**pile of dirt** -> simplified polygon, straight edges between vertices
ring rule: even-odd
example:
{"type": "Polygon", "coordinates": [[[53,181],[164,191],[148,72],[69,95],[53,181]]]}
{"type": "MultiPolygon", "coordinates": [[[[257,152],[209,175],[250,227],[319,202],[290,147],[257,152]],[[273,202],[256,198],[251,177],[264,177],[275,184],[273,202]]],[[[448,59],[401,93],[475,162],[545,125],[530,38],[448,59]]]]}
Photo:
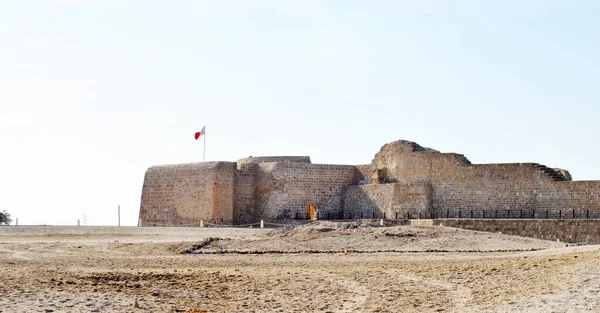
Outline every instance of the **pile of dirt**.
{"type": "Polygon", "coordinates": [[[273,230],[266,234],[267,237],[282,237],[299,236],[311,234],[330,233],[356,233],[357,229],[364,228],[373,227],[376,225],[368,224],[362,221],[346,222],[317,221],[312,223],[300,225],[292,225],[284,228],[273,230]]]}
{"type": "Polygon", "coordinates": [[[225,253],[258,254],[273,253],[277,254],[298,253],[346,253],[350,252],[359,253],[392,252],[512,252],[538,250],[563,246],[564,244],[530,238],[436,226],[430,227],[398,226],[384,227],[377,224],[370,224],[359,221],[351,222],[340,222],[318,221],[313,223],[274,230],[252,239],[230,239],[214,240],[186,250],[186,253],[225,253]]]}

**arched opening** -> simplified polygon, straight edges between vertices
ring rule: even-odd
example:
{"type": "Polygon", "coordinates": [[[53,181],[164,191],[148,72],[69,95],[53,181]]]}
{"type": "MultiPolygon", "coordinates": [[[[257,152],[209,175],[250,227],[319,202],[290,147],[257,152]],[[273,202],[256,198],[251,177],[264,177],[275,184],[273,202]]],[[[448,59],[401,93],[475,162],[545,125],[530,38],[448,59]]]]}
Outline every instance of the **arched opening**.
{"type": "Polygon", "coordinates": [[[310,203],[305,206],[306,213],[307,219],[310,220],[317,220],[317,208],[315,204],[314,203],[310,203]]]}

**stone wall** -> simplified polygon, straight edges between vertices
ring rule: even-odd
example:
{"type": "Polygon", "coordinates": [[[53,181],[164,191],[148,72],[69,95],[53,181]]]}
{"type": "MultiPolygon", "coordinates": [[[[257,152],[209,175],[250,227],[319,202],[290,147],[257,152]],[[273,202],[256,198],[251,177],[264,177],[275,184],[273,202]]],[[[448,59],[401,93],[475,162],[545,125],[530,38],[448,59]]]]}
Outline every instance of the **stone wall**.
{"type": "Polygon", "coordinates": [[[373,166],[370,164],[365,164],[363,165],[357,165],[355,166],[359,176],[362,183],[377,183],[373,181],[372,180],[373,170],[373,166]],[[371,181],[368,180],[371,179],[371,181]]]}
{"type": "Polygon", "coordinates": [[[379,181],[403,183],[428,183],[431,179],[432,174],[435,174],[436,168],[452,168],[461,165],[471,164],[465,157],[459,154],[449,153],[441,153],[435,150],[429,148],[425,148],[413,142],[400,140],[384,145],[376,155],[372,161],[372,174],[369,180],[374,182],[379,181]],[[379,169],[383,178],[377,179],[376,174],[379,169]]]}
{"type": "Polygon", "coordinates": [[[446,211],[467,210],[494,210],[517,209],[528,209],[536,207],[534,191],[536,186],[551,185],[552,183],[548,177],[543,177],[543,173],[535,170],[532,164],[518,164],[495,164],[452,166],[446,166],[442,164],[436,164],[433,168],[431,177],[433,204],[433,209],[446,211]]]}
{"type": "Polygon", "coordinates": [[[494,232],[535,238],[554,241],[558,239],[562,242],[584,244],[600,244],[600,220],[543,220],[517,219],[513,220],[507,219],[443,219],[431,221],[435,225],[437,225],[481,231],[494,232]]]}
{"type": "Polygon", "coordinates": [[[589,209],[596,213],[600,212],[600,181],[566,181],[562,182],[555,182],[550,185],[541,186],[534,191],[538,208],[557,209],[567,209],[584,210],[589,209]]]}
{"type": "Polygon", "coordinates": [[[207,220],[221,220],[227,223],[232,223],[233,219],[234,203],[234,185],[236,169],[236,163],[228,162],[217,162],[215,166],[215,170],[213,173],[213,204],[211,218],[207,220]]]}
{"type": "Polygon", "coordinates": [[[295,163],[260,163],[256,178],[256,214],[266,219],[278,219],[293,218],[298,214],[302,217],[305,213],[305,208],[308,203],[316,204],[318,212],[339,213],[342,209],[342,191],[346,186],[358,184],[360,178],[354,166],[295,163]]]}
{"type": "Polygon", "coordinates": [[[231,221],[232,215],[232,202],[231,204],[233,172],[236,163],[220,162],[207,162],[203,163],[157,166],[149,168],[146,173],[142,190],[140,217],[143,226],[155,225],[162,226],[196,224],[202,219],[208,221],[220,218],[231,221]]]}
{"type": "Polygon", "coordinates": [[[260,219],[255,210],[256,186],[255,178],[258,168],[257,164],[245,164],[243,168],[235,173],[234,180],[234,208],[233,223],[239,225],[253,223],[260,219]]]}
{"type": "Polygon", "coordinates": [[[344,196],[344,212],[353,218],[357,218],[361,216],[368,218],[414,218],[419,217],[419,214],[424,217],[428,215],[431,210],[431,185],[427,184],[374,184],[355,186],[349,186],[345,189],[344,196]]]}
{"type": "MultiPolygon", "coordinates": [[[[344,205],[344,213],[347,214],[345,218],[351,218],[355,219],[360,217],[367,218],[381,218],[385,212],[391,211],[395,201],[394,189],[399,184],[368,184],[370,185],[348,186],[345,190],[343,199],[344,205]]],[[[391,217],[387,213],[385,217],[391,217]]]]}
{"type": "Polygon", "coordinates": [[[533,210],[567,210],[571,209],[600,211],[600,181],[555,181],[544,173],[538,170],[533,163],[517,163],[515,164],[495,164],[469,165],[454,167],[437,168],[432,172],[431,181],[433,191],[432,198],[434,210],[454,211],[461,210],[533,210]]]}
{"type": "Polygon", "coordinates": [[[458,211],[484,210],[489,211],[504,210],[567,210],[571,209],[590,210],[595,214],[600,214],[600,181],[571,181],[567,171],[550,169],[535,163],[491,164],[473,164],[462,155],[453,153],[441,153],[431,149],[421,147],[414,142],[398,141],[384,145],[372,162],[372,175],[370,181],[376,180],[377,173],[384,176],[383,181],[405,183],[430,183],[432,187],[431,199],[433,211],[449,212],[456,216],[458,211]]]}
{"type": "Polygon", "coordinates": [[[420,216],[425,217],[431,212],[432,206],[432,186],[429,184],[399,184],[395,189],[395,196],[396,200],[391,211],[388,211],[387,216],[395,216],[397,213],[399,218],[408,215],[409,218],[416,218],[420,216]]]}

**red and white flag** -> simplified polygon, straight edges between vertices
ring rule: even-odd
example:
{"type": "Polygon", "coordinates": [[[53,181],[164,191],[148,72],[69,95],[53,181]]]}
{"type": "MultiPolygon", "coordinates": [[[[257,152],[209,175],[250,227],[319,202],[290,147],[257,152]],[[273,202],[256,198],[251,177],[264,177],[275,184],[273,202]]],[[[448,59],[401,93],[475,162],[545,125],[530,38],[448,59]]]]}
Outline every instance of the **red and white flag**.
{"type": "Polygon", "coordinates": [[[196,132],[195,135],[195,140],[197,140],[200,136],[205,135],[206,131],[205,132],[205,127],[204,125],[200,132],[196,132]]]}

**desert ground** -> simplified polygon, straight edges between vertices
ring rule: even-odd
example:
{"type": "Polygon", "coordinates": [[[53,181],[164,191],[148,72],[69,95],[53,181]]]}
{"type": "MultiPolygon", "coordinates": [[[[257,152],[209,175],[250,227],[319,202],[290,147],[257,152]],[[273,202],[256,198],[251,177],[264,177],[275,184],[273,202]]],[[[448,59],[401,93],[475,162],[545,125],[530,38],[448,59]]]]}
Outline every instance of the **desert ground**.
{"type": "Polygon", "coordinates": [[[308,225],[278,229],[201,228],[9,226],[0,228],[0,312],[600,312],[600,246],[570,246],[565,244],[493,233],[478,232],[442,227],[378,226],[355,223],[316,222],[308,225]]]}

